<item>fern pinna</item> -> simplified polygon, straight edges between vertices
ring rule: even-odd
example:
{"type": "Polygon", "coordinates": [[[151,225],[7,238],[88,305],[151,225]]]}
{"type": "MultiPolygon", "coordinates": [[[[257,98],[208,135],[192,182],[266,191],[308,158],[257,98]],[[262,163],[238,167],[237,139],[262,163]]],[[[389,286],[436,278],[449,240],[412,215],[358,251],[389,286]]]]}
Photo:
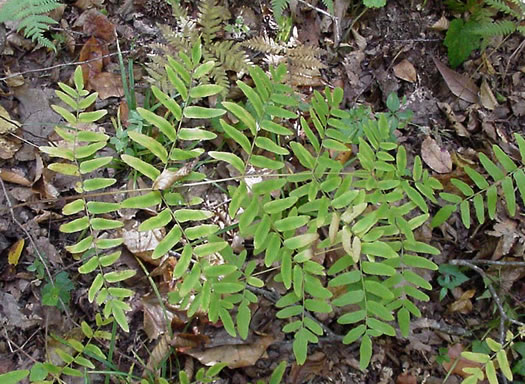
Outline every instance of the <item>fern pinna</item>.
{"type": "Polygon", "coordinates": [[[25,37],[29,38],[43,46],[53,50],[56,48],[51,41],[43,35],[49,28],[49,26],[58,22],[45,14],[62,5],[58,0],[7,0],[0,10],[0,23],[11,20],[19,21],[18,27],[18,31],[23,30],[25,37]]]}

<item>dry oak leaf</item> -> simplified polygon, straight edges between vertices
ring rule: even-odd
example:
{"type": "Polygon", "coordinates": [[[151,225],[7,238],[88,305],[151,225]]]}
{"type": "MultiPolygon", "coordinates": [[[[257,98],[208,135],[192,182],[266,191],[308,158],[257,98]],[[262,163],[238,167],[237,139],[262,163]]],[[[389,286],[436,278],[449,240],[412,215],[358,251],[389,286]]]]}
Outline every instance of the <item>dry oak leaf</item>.
{"type": "Polygon", "coordinates": [[[450,361],[442,363],[443,367],[448,373],[452,369],[452,374],[456,374],[461,376],[464,378],[471,376],[471,374],[463,371],[464,368],[480,368],[483,366],[479,363],[477,363],[460,356],[463,351],[463,346],[459,343],[448,348],[448,356],[450,361]],[[457,364],[455,363],[457,359],[457,364]]]}
{"type": "Polygon", "coordinates": [[[445,149],[440,148],[436,141],[429,136],[423,141],[421,149],[421,155],[424,162],[434,171],[442,174],[452,172],[452,161],[450,153],[445,149]]]}
{"type": "Polygon", "coordinates": [[[124,94],[122,83],[122,79],[120,74],[116,74],[107,72],[102,72],[89,79],[89,84],[91,88],[98,93],[98,97],[102,100],[104,100],[110,97],[122,97],[124,94]]]}
{"type": "Polygon", "coordinates": [[[416,70],[414,66],[411,62],[405,59],[393,67],[394,74],[398,78],[412,83],[416,82],[417,78],[417,74],[416,70]]]}
{"type": "Polygon", "coordinates": [[[456,96],[468,102],[473,103],[477,103],[479,100],[478,95],[479,89],[475,83],[467,76],[458,73],[443,64],[437,59],[433,57],[434,62],[437,68],[441,74],[451,92],[456,96]]]}
{"type": "Polygon", "coordinates": [[[483,79],[480,90],[480,101],[483,107],[490,110],[494,110],[498,105],[497,99],[495,97],[488,83],[485,79],[483,79]]]}

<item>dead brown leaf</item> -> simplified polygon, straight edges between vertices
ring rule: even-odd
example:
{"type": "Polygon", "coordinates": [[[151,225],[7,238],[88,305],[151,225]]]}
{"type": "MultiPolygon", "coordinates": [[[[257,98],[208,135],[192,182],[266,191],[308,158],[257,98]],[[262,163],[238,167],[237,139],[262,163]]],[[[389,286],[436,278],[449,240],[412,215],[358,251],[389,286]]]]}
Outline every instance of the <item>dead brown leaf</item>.
{"type": "Polygon", "coordinates": [[[82,66],[84,82],[87,86],[89,79],[93,78],[97,75],[102,72],[103,67],[104,63],[102,57],[109,53],[106,45],[101,42],[94,37],[91,37],[83,46],[80,52],[79,61],[89,61],[81,65],[82,66]]]}
{"type": "Polygon", "coordinates": [[[217,363],[226,363],[229,368],[238,368],[251,366],[255,364],[258,359],[262,357],[269,345],[271,345],[274,341],[274,337],[270,335],[256,337],[254,342],[250,344],[228,345],[219,346],[202,350],[198,349],[187,350],[185,353],[197,359],[202,365],[211,366],[217,363]]]}
{"type": "Polygon", "coordinates": [[[28,187],[32,185],[32,182],[29,180],[24,176],[18,172],[17,172],[10,170],[4,169],[0,169],[0,177],[3,181],[28,187]]]}
{"type": "Polygon", "coordinates": [[[116,74],[107,72],[102,72],[89,79],[89,84],[92,89],[97,92],[100,99],[104,100],[110,97],[120,97],[124,95],[122,83],[122,79],[120,74],[116,74]]]}
{"type": "Polygon", "coordinates": [[[104,0],[77,0],[74,5],[75,6],[80,9],[85,10],[90,9],[96,7],[96,8],[100,8],[103,6],[104,0]]]}
{"type": "Polygon", "coordinates": [[[454,71],[442,63],[437,59],[433,57],[434,62],[449,88],[454,95],[468,102],[475,103],[479,101],[478,95],[479,89],[475,83],[468,77],[464,75],[458,73],[454,71]]]}
{"type": "Polygon", "coordinates": [[[517,222],[509,219],[504,219],[503,221],[495,224],[492,231],[487,231],[486,233],[492,236],[499,237],[500,239],[496,248],[492,256],[492,260],[498,260],[502,257],[508,254],[514,245],[516,241],[519,237],[519,231],[517,231],[517,222]]]}
{"type": "Polygon", "coordinates": [[[400,79],[413,83],[417,81],[417,74],[416,70],[414,66],[411,62],[405,59],[393,67],[394,75],[400,79]]]}
{"type": "Polygon", "coordinates": [[[448,311],[452,313],[458,312],[463,314],[467,314],[471,312],[473,307],[472,301],[470,300],[475,294],[475,289],[471,289],[466,291],[455,301],[448,306],[448,311]]]}
{"type": "Polygon", "coordinates": [[[116,28],[114,24],[110,22],[108,18],[100,12],[94,9],[90,9],[84,13],[85,17],[83,24],[83,29],[84,33],[90,36],[102,39],[107,43],[111,43],[115,41],[116,37],[116,28]]]}
{"type": "Polygon", "coordinates": [[[482,367],[482,365],[478,363],[468,360],[461,356],[464,348],[461,344],[457,344],[448,348],[449,362],[443,362],[443,368],[448,372],[452,370],[451,374],[456,374],[461,376],[465,378],[472,375],[463,371],[464,368],[471,368],[482,367]],[[457,359],[457,364],[455,363],[457,359]]]}
{"type": "Polygon", "coordinates": [[[417,378],[411,374],[409,373],[404,373],[400,375],[399,375],[396,380],[396,384],[417,384],[417,378]]]}
{"type": "Polygon", "coordinates": [[[423,160],[430,168],[439,173],[448,173],[452,171],[452,160],[449,152],[445,149],[440,148],[434,139],[427,135],[427,138],[423,141],[421,149],[421,155],[423,160]]]}

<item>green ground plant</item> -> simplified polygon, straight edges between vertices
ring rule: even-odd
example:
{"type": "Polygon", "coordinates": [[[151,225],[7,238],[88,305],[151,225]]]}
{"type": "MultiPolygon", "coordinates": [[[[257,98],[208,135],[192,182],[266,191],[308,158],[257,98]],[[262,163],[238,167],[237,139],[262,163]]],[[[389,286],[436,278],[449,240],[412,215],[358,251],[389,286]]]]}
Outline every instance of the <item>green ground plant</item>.
{"type": "Polygon", "coordinates": [[[481,1],[475,0],[449,0],[445,2],[451,11],[467,15],[465,19],[461,18],[456,18],[451,21],[444,43],[448,50],[449,63],[453,69],[463,63],[471,54],[476,49],[485,49],[490,41],[494,37],[502,37],[508,35],[517,31],[525,36],[525,27],[521,24],[525,17],[525,4],[520,0],[485,0],[481,1]],[[502,14],[505,18],[497,17],[502,14]]]}
{"type": "MultiPolygon", "coordinates": [[[[345,328],[343,344],[359,343],[359,368],[368,368],[377,338],[384,336],[409,335],[411,319],[422,316],[418,304],[431,298],[424,292],[433,288],[420,271],[439,269],[431,258],[441,250],[417,239],[415,231],[430,220],[437,227],[459,209],[462,222],[468,227],[473,221],[484,222],[486,208],[491,219],[495,216],[495,197],[502,195],[510,215],[516,214],[515,186],[525,199],[525,139],[515,134],[521,157],[518,165],[496,145],[492,148],[498,164],[480,153],[480,169],[464,168],[477,191],[461,180],[452,180],[463,196],[440,192],[442,184],[425,170],[420,156],[411,159],[392,133],[408,122],[397,97],[389,97],[388,112],[371,114],[366,118],[359,111],[354,135],[347,132],[352,113],[339,108],[344,96],[341,88],[314,93],[305,109],[291,87],[285,84],[286,66],[271,68],[269,75],[256,65],[248,71],[254,86],[242,81],[236,81],[247,102],[234,102],[220,98],[225,87],[208,82],[216,63],[208,59],[198,39],[188,52],[181,50],[176,57],[168,56],[164,68],[174,94],[169,94],[154,86],[150,89],[159,107],[154,111],[141,107],[135,108],[142,121],[140,128],[126,133],[139,151],[120,154],[120,161],[131,173],[149,180],[152,190],[119,202],[98,201],[92,193],[106,192],[117,180],[107,177],[104,170],[114,159],[101,153],[109,144],[108,134],[85,129],[85,124],[94,123],[107,114],[105,110],[86,112],[98,96],[85,91],[80,67],[74,74],[74,88],[60,82],[57,94],[65,106],[52,106],[67,123],[54,129],[63,140],[60,146],[41,147],[42,152],[58,160],[47,167],[54,172],[75,177],[78,197],[63,207],[62,214],[71,218],[59,228],[75,240],[66,250],[82,258],[78,273],[92,277],[87,299],[99,308],[96,331],[82,323],[83,340],[63,340],[62,365],[45,362],[34,367],[34,382],[60,382],[60,375],[88,375],[98,362],[115,371],[109,354],[94,346],[97,338],[114,341],[117,326],[124,332],[130,332],[126,313],[135,291],[120,284],[137,273],[133,269],[115,269],[122,240],[114,232],[124,224],[113,214],[122,208],[153,209],[158,213],[140,223],[140,232],[164,228],[166,233],[151,255],[154,260],[170,255],[178,258],[172,275],[176,283],[167,300],[192,315],[206,315],[211,323],[221,322],[228,334],[246,339],[250,333],[251,311],[266,283],[261,277],[276,270],[275,280],[286,292],[274,303],[284,332],[290,335],[297,364],[305,363],[310,345],[314,345],[329,331],[316,317],[337,312],[336,322],[345,328]],[[186,198],[179,187],[193,183],[217,184],[224,182],[228,198],[227,213],[236,231],[254,247],[236,252],[201,197],[186,198]],[[195,169],[195,164],[225,163],[233,176],[219,181],[195,169]],[[217,148],[214,140],[220,135],[237,146],[236,154],[224,146],[217,148]],[[351,150],[353,144],[357,154],[342,162],[336,155],[351,150]],[[337,256],[335,262],[326,268],[322,257],[329,252],[337,256]],[[203,106],[211,96],[220,99],[214,107],[203,106]],[[432,205],[440,205],[441,198],[446,204],[432,216],[432,205]],[[101,330],[113,324],[113,333],[101,330]]],[[[471,383],[485,375],[493,381],[496,360],[503,375],[510,377],[505,360],[510,341],[503,345],[486,340],[493,353],[489,358],[467,353],[468,358],[483,359],[484,369],[472,371],[471,383]]],[[[203,382],[223,367],[201,372],[203,382]]],[[[14,384],[21,373],[10,373],[14,384]]],[[[180,375],[179,382],[189,382],[180,375]]]]}

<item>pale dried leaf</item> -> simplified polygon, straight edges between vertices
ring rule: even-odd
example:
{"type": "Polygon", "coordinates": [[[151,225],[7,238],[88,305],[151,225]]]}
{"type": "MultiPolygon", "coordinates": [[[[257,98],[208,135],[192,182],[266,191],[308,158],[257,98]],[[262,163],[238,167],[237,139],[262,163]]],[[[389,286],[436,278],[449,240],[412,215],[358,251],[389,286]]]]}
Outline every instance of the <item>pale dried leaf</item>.
{"type": "Polygon", "coordinates": [[[447,85],[453,94],[458,97],[468,102],[477,103],[479,99],[478,97],[479,89],[477,86],[468,76],[462,75],[454,71],[443,64],[437,59],[433,58],[435,64],[445,81],[447,85]]]}
{"type": "Polygon", "coordinates": [[[119,232],[119,235],[123,238],[124,244],[129,251],[134,255],[140,258],[140,259],[153,265],[159,265],[162,259],[152,259],[151,256],[154,250],[165,235],[165,228],[160,228],[149,231],[139,231],[138,228],[140,223],[134,220],[130,220],[126,224],[119,232]]]}
{"type": "Polygon", "coordinates": [[[10,170],[4,169],[0,169],[0,177],[3,181],[28,187],[32,185],[32,182],[18,172],[15,172],[10,170]]]}
{"type": "Polygon", "coordinates": [[[480,89],[480,99],[482,106],[486,108],[486,109],[493,110],[498,106],[498,103],[488,83],[484,78],[483,80],[480,89]]]}
{"type": "Polygon", "coordinates": [[[431,26],[431,29],[433,29],[437,31],[444,31],[448,30],[449,26],[449,20],[444,16],[443,16],[431,26]]]}
{"type": "Polygon", "coordinates": [[[424,161],[430,168],[439,173],[447,173],[451,172],[452,168],[452,160],[449,152],[445,149],[440,148],[434,139],[429,136],[422,142],[421,152],[421,156],[424,161]]]}
{"type": "Polygon", "coordinates": [[[400,79],[413,83],[417,81],[417,74],[416,70],[414,66],[411,62],[405,59],[393,67],[394,75],[400,79]]]}
{"type": "Polygon", "coordinates": [[[217,363],[226,363],[229,368],[238,368],[251,366],[255,364],[258,359],[262,357],[269,345],[271,345],[274,341],[274,337],[270,335],[258,337],[252,344],[230,345],[226,345],[210,348],[204,350],[194,349],[185,352],[185,353],[197,359],[202,365],[211,366],[217,363]]]}

